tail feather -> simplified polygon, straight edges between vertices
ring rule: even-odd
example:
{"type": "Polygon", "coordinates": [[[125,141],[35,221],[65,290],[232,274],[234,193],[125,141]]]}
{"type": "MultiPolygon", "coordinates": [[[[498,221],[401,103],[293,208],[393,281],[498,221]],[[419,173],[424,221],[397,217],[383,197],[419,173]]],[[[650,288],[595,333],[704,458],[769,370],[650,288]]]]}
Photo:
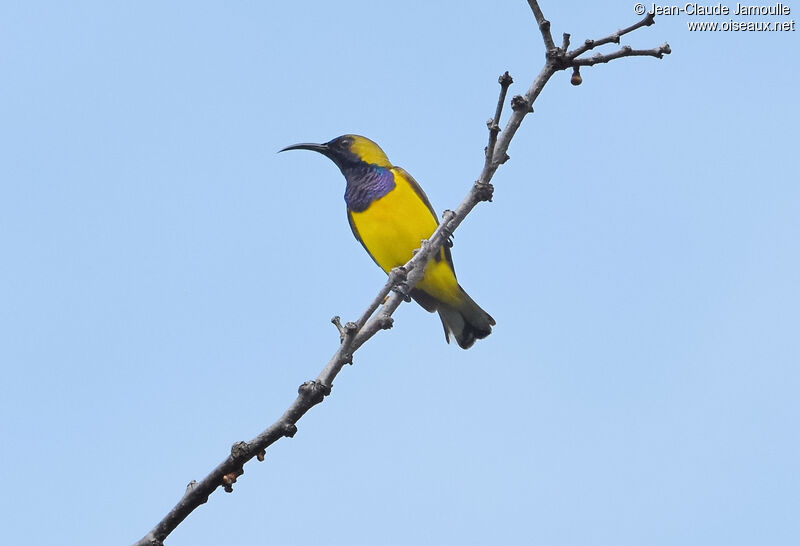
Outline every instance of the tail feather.
{"type": "Polygon", "coordinates": [[[459,286],[464,300],[456,306],[451,306],[439,300],[422,290],[415,288],[410,293],[411,297],[425,309],[430,312],[438,311],[444,329],[446,340],[449,344],[451,333],[461,348],[466,349],[472,346],[477,339],[483,339],[491,333],[495,320],[486,312],[459,286]]]}
{"type": "Polygon", "coordinates": [[[470,348],[477,339],[483,339],[491,333],[495,320],[486,312],[462,289],[464,300],[458,307],[451,306],[440,301],[437,302],[437,310],[441,319],[445,332],[446,339],[449,343],[451,333],[461,348],[466,349],[470,348]]]}

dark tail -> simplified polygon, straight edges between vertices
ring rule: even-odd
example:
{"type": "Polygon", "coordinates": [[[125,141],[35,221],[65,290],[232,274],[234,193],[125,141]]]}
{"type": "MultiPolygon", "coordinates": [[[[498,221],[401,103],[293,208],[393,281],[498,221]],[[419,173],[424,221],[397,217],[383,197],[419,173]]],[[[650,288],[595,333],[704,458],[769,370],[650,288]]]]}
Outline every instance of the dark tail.
{"type": "Polygon", "coordinates": [[[461,348],[466,349],[470,348],[477,339],[483,339],[491,333],[495,320],[476,303],[466,292],[461,289],[465,300],[457,307],[451,306],[440,301],[436,301],[436,307],[444,327],[446,338],[449,344],[451,334],[455,337],[456,341],[461,348]]]}

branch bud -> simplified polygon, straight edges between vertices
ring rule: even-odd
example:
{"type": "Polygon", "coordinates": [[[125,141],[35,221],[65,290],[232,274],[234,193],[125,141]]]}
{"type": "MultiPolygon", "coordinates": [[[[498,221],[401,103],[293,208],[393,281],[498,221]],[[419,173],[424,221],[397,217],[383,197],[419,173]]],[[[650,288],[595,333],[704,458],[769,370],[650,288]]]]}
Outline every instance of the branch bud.
{"type": "Polygon", "coordinates": [[[231,448],[231,458],[237,458],[243,456],[246,452],[249,447],[249,443],[242,441],[233,444],[231,448]]]}
{"type": "Polygon", "coordinates": [[[292,438],[294,437],[298,429],[297,429],[296,425],[292,424],[286,424],[284,427],[283,434],[285,437],[292,438]]]}
{"type": "Polygon", "coordinates": [[[577,86],[581,84],[582,82],[582,78],[580,74],[579,67],[580,66],[575,66],[573,69],[573,73],[570,81],[573,86],[577,86]]]}
{"type": "Polygon", "coordinates": [[[511,99],[511,104],[512,110],[517,111],[523,111],[527,113],[533,112],[533,107],[531,106],[526,98],[520,95],[516,95],[511,99]]]}

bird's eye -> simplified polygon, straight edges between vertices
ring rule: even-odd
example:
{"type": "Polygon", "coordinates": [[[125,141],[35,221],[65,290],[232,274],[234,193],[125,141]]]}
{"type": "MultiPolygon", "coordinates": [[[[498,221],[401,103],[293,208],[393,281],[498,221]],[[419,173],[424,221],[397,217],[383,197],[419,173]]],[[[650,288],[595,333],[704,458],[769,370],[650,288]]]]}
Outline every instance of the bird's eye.
{"type": "Polygon", "coordinates": [[[339,147],[343,149],[349,149],[352,143],[352,139],[350,138],[344,138],[339,141],[339,147]]]}

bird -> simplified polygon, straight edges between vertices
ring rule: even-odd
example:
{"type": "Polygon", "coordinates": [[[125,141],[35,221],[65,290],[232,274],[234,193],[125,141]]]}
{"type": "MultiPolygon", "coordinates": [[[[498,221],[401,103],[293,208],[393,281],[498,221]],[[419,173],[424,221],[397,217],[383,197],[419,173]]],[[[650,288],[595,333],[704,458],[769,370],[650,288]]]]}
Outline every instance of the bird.
{"type": "MultiPolygon", "coordinates": [[[[414,252],[436,229],[439,223],[434,209],[424,191],[414,178],[403,168],[393,165],[378,144],[366,137],[348,133],[322,144],[302,143],[285,147],[279,151],[308,150],[320,153],[334,162],[346,179],[345,200],[349,225],[354,235],[370,256],[387,273],[411,260],[414,252]]],[[[462,349],[470,348],[477,339],[483,339],[491,333],[496,321],[464,291],[457,281],[449,244],[445,244],[427,264],[424,277],[408,294],[429,313],[438,312],[445,331],[445,339],[449,344],[451,334],[462,349]]]]}

